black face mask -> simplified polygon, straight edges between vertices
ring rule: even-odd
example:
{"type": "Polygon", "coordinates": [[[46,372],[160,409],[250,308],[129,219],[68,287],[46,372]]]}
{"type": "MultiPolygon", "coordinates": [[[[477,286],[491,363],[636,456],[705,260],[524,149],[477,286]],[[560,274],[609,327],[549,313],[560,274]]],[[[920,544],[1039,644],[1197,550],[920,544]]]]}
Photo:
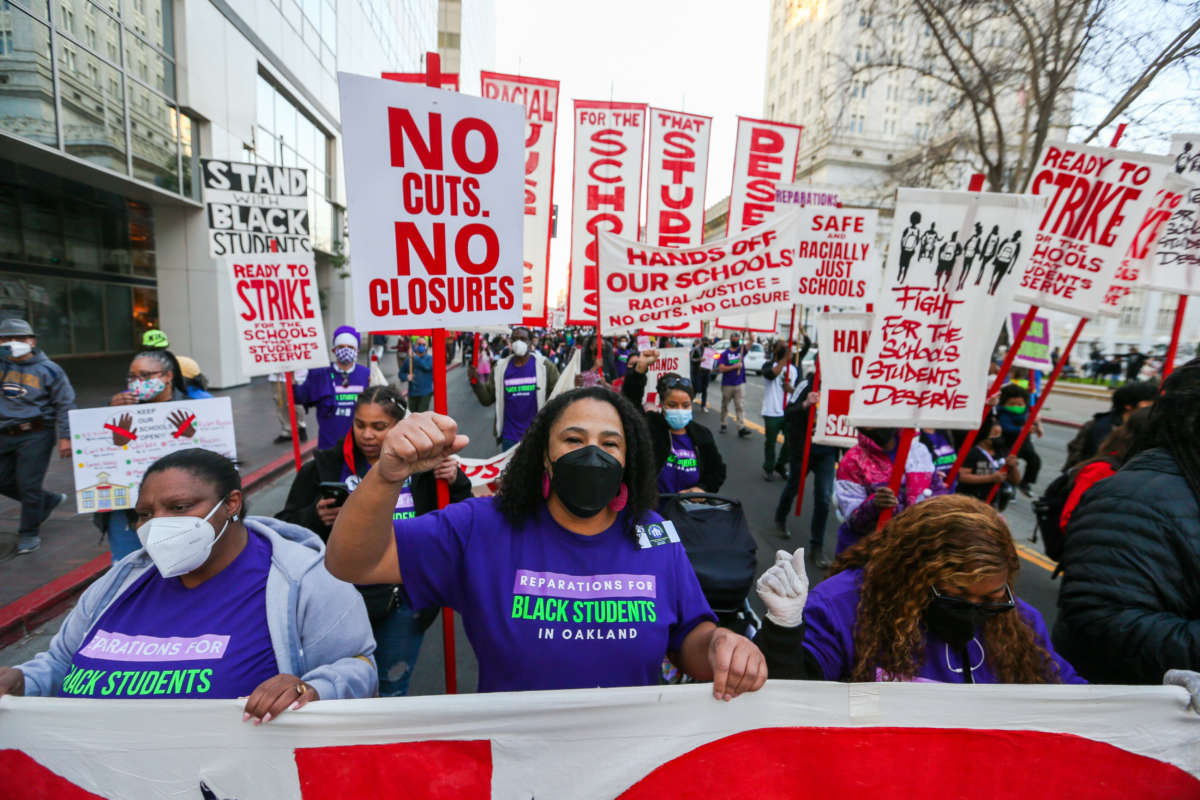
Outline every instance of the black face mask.
{"type": "Polygon", "coordinates": [[[567,453],[552,462],[551,488],[570,513],[579,518],[591,518],[601,512],[617,495],[620,489],[624,468],[618,460],[595,445],[588,445],[567,453]]]}
{"type": "Polygon", "coordinates": [[[960,651],[965,648],[974,635],[975,631],[992,618],[1015,608],[1015,602],[1009,589],[1009,600],[1001,603],[989,603],[977,604],[959,598],[946,596],[933,591],[934,598],[924,612],[923,619],[925,626],[929,633],[943,640],[952,648],[960,651]]]}
{"type": "Polygon", "coordinates": [[[1002,449],[1005,441],[1003,437],[996,437],[989,440],[991,446],[994,450],[998,451],[1002,449]]]}

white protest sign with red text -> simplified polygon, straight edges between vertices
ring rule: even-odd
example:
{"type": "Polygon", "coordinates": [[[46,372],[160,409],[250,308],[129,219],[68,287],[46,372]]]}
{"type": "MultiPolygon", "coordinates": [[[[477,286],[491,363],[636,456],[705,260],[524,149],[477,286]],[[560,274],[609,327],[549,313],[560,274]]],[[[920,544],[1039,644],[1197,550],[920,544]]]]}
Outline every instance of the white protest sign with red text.
{"type": "Polygon", "coordinates": [[[856,428],[848,422],[854,388],[862,372],[872,325],[872,315],[867,313],[817,314],[815,325],[820,351],[820,397],[812,440],[816,444],[845,448],[857,446],[856,428]]]}
{"type": "Polygon", "coordinates": [[[811,305],[862,306],[875,301],[881,278],[881,260],[876,243],[878,212],[873,209],[831,209],[819,207],[805,207],[796,212],[801,215],[802,229],[797,247],[795,303],[811,305]]]}
{"type": "Polygon", "coordinates": [[[1184,199],[1174,211],[1161,232],[1152,257],[1141,265],[1145,275],[1145,285],[1150,288],[1179,294],[1200,295],[1200,134],[1179,134],[1172,137],[1171,157],[1174,164],[1174,176],[1190,183],[1184,199]]]}
{"type": "Polygon", "coordinates": [[[525,138],[524,233],[523,324],[543,326],[548,325],[547,310],[548,277],[552,216],[554,166],[559,82],[555,81],[481,71],[482,97],[522,105],[526,116],[525,138]]]}
{"type": "Polygon", "coordinates": [[[719,314],[735,312],[745,313],[784,307],[791,304],[795,240],[799,232],[799,217],[792,212],[732,237],[689,248],[665,248],[644,244],[607,233],[600,233],[600,330],[605,333],[685,319],[714,320],[719,314]]]}
{"type": "Polygon", "coordinates": [[[1173,215],[1183,204],[1192,184],[1173,173],[1169,173],[1164,179],[1162,188],[1156,193],[1154,202],[1147,212],[1114,276],[1113,282],[1105,296],[1102,312],[1111,315],[1119,314],[1123,299],[1144,285],[1143,268],[1148,266],[1154,255],[1159,238],[1173,215]]]}
{"type": "Polygon", "coordinates": [[[302,253],[292,257],[272,258],[262,255],[248,259],[225,258],[234,298],[233,306],[242,370],[250,376],[323,367],[329,365],[329,355],[318,298],[313,255],[302,253]]]}
{"type": "MultiPolygon", "coordinates": [[[[777,189],[784,185],[792,185],[797,164],[802,126],[743,117],[739,116],[735,145],[735,153],[726,227],[727,236],[760,224],[795,204],[790,201],[777,199],[777,189]]],[[[777,320],[773,312],[768,314],[729,316],[719,318],[716,323],[721,328],[775,333],[777,320]]]]}
{"type": "MultiPolygon", "coordinates": [[[[706,181],[712,118],[650,107],[649,112],[649,156],[647,176],[647,216],[644,239],[648,243],[660,246],[683,247],[700,244],[703,240],[706,181]]],[[[661,325],[645,331],[650,334],[698,338],[703,333],[698,322],[661,325]]]]}
{"type": "Polygon", "coordinates": [[[663,375],[670,373],[675,373],[690,379],[690,349],[686,347],[666,348],[658,350],[658,357],[654,364],[647,370],[647,378],[643,396],[643,405],[647,407],[654,406],[660,403],[657,390],[658,382],[663,375]]]}
{"type": "Polygon", "coordinates": [[[1030,189],[1032,194],[1049,198],[1032,249],[1032,256],[1015,295],[1016,300],[1089,318],[1101,313],[1116,313],[1111,307],[1104,308],[1104,299],[1136,233],[1154,201],[1170,164],[1168,158],[1115,149],[1049,142],[1035,166],[1030,189]]]}
{"type": "Polygon", "coordinates": [[[850,422],[858,427],[892,427],[977,428],[986,397],[989,359],[1017,284],[1030,257],[1031,246],[1046,201],[1030,195],[935,191],[899,188],[883,290],[879,295],[863,368],[852,399],[850,422]],[[997,241],[990,271],[981,268],[981,250],[974,245],[994,235],[997,241]]]}
{"type": "Polygon", "coordinates": [[[571,255],[568,288],[568,325],[594,325],[597,319],[599,275],[596,236],[601,231],[636,239],[639,227],[646,109],[645,104],[575,100],[574,106],[574,160],[571,237],[571,255]]]}
{"type": "Polygon", "coordinates": [[[352,247],[351,274],[356,320],[362,330],[400,330],[514,324],[521,320],[523,262],[524,110],[516,105],[402,83],[339,72],[349,222],[352,247]]]}

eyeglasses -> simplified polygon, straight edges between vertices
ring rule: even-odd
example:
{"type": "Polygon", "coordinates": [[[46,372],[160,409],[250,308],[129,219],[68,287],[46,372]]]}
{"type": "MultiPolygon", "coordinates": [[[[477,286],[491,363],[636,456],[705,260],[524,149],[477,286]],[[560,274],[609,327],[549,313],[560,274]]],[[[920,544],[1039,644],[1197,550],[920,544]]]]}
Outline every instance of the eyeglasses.
{"type": "Polygon", "coordinates": [[[681,389],[690,393],[693,389],[693,384],[688,378],[680,376],[673,376],[666,379],[663,384],[664,389],[668,390],[681,389]]]}
{"type": "Polygon", "coordinates": [[[941,594],[936,588],[931,586],[931,590],[935,598],[943,602],[947,607],[956,608],[972,609],[985,616],[992,617],[1011,611],[1015,608],[1015,600],[1010,587],[1006,582],[1004,586],[1008,598],[1007,601],[978,603],[952,596],[941,594]]]}

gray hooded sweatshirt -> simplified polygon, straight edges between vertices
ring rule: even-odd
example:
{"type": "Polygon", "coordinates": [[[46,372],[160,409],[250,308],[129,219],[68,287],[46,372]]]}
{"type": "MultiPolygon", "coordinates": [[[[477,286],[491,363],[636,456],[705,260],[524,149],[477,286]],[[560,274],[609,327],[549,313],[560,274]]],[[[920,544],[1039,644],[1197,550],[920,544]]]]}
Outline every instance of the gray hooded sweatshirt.
{"type": "MultiPolygon", "coordinates": [[[[322,699],[345,699],[371,697],[378,692],[378,678],[373,655],[375,644],[364,601],[354,586],[330,576],[324,565],[324,545],[317,535],[305,528],[266,517],[251,516],[244,521],[251,535],[261,535],[272,547],[272,556],[265,591],[267,622],[279,673],[297,675],[314,688],[322,699]]],[[[76,654],[105,610],[148,570],[156,569],[143,547],[126,556],[84,592],[45,651],[18,667],[25,676],[26,696],[57,696],[76,654]]]]}
{"type": "Polygon", "coordinates": [[[69,438],[68,411],[75,408],[75,393],[63,369],[44,355],[40,350],[35,350],[27,360],[18,361],[0,357],[0,428],[37,420],[41,420],[56,429],[58,438],[69,438]]]}

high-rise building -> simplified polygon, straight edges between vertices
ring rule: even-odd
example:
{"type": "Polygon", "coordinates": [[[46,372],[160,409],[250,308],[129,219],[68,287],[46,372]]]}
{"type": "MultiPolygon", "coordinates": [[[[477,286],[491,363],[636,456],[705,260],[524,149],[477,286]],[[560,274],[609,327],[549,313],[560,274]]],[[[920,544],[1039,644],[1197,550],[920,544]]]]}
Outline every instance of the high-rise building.
{"type": "Polygon", "coordinates": [[[459,73],[461,90],[477,95],[480,90],[480,71],[494,68],[496,49],[496,17],[494,0],[438,0],[438,51],[442,61],[442,71],[449,73],[459,73]]]}
{"type": "Polygon", "coordinates": [[[206,215],[200,201],[199,158],[211,157],[306,168],[310,187],[310,225],[327,331],[349,318],[348,285],[335,268],[344,225],[345,194],[336,75],[339,70],[377,76],[381,71],[416,71],[437,40],[437,0],[12,0],[0,3],[0,317],[27,317],[39,332],[39,344],[56,358],[131,353],[146,328],[159,327],[167,332],[173,350],[195,357],[216,387],[243,382],[233,329],[230,290],[208,250],[206,215]]]}

